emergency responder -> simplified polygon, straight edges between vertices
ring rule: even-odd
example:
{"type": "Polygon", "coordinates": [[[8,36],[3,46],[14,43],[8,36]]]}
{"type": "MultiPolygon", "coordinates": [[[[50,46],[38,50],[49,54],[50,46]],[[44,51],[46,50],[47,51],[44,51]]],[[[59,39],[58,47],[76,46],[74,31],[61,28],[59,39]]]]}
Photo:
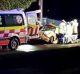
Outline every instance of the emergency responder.
{"type": "Polygon", "coordinates": [[[73,29],[73,40],[76,40],[78,37],[78,23],[77,19],[75,19],[72,21],[71,22],[73,29]]]}
{"type": "Polygon", "coordinates": [[[64,36],[66,32],[66,22],[67,21],[63,20],[62,21],[59,25],[59,43],[64,43],[64,36]]]}
{"type": "Polygon", "coordinates": [[[72,26],[70,22],[67,22],[66,27],[65,39],[65,43],[68,43],[72,41],[72,32],[73,34],[72,30],[72,26]]]}

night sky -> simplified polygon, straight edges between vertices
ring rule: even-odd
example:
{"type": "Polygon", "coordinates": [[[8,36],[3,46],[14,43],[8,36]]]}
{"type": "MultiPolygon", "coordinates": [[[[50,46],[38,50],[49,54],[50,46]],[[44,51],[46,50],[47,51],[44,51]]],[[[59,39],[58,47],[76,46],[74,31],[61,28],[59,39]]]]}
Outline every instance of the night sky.
{"type": "MultiPolygon", "coordinates": [[[[43,16],[46,17],[52,18],[55,19],[63,19],[70,20],[74,18],[76,18],[80,19],[80,4],[79,0],[43,0],[43,16]]],[[[38,4],[36,1],[35,4],[34,2],[28,10],[34,10],[39,8],[38,4]]]]}
{"type": "Polygon", "coordinates": [[[76,18],[80,19],[80,2],[77,0],[44,0],[44,16],[57,19],[64,19],[69,20],[75,18],[76,18]]]}

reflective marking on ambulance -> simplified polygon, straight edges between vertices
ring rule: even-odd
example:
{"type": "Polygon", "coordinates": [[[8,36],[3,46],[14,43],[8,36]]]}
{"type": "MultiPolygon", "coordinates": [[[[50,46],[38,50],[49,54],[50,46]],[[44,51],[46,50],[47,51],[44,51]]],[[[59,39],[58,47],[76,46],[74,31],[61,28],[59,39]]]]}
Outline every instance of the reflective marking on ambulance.
{"type": "Polygon", "coordinates": [[[37,26],[33,28],[29,28],[28,30],[28,34],[31,35],[35,35],[39,34],[39,26],[37,26]]]}
{"type": "Polygon", "coordinates": [[[14,34],[20,35],[18,36],[20,37],[24,37],[25,33],[26,31],[27,33],[27,29],[25,32],[25,27],[23,26],[16,26],[18,27],[14,26],[12,27],[10,27],[0,28],[0,38],[3,38],[10,37],[14,34]]]}

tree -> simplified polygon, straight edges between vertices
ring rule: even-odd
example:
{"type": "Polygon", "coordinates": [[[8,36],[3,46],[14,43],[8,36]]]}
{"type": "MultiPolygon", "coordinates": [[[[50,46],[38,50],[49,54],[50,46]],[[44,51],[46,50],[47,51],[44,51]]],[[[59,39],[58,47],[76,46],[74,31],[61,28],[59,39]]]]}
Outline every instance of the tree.
{"type": "Polygon", "coordinates": [[[0,0],[0,10],[6,10],[18,8],[25,8],[23,9],[29,8],[29,7],[32,3],[36,1],[37,0],[0,0]]]}

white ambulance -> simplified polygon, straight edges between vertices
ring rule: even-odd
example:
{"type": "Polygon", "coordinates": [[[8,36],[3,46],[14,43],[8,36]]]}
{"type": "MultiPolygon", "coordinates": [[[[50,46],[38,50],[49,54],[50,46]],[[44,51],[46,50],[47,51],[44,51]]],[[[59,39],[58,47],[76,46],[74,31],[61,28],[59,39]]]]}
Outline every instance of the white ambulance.
{"type": "Polygon", "coordinates": [[[8,48],[12,50],[17,49],[18,45],[23,44],[21,43],[26,43],[29,38],[32,38],[33,35],[35,39],[35,35],[36,37],[36,38],[40,36],[38,35],[39,29],[37,25],[36,26],[37,16],[36,18],[37,15],[34,16],[36,17],[33,16],[33,12],[31,13],[24,13],[24,12],[20,10],[15,9],[13,10],[8,10],[2,11],[1,9],[0,14],[0,46],[4,47],[7,46],[8,46],[8,48]]]}

